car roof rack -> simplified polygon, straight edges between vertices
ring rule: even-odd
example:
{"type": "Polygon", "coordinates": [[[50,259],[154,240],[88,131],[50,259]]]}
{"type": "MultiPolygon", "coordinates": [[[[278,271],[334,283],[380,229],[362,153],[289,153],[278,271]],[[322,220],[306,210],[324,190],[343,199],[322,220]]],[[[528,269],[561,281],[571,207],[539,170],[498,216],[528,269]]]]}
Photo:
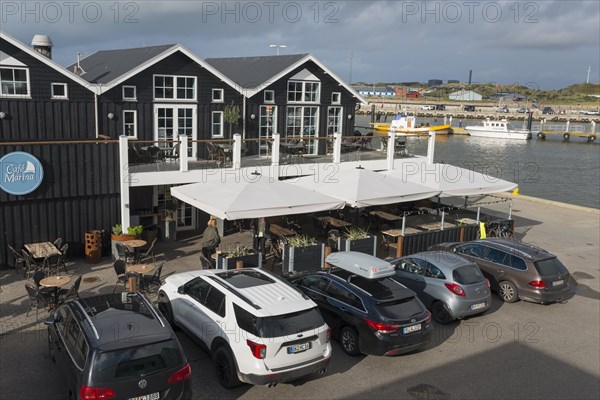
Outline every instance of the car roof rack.
{"type": "Polygon", "coordinates": [[[74,304],[76,304],[81,311],[82,311],[85,318],[90,325],[91,328],[97,340],[100,340],[100,338],[97,330],[92,320],[79,301],[75,301],[74,304]]]}
{"type": "Polygon", "coordinates": [[[389,277],[395,275],[395,268],[391,263],[365,253],[350,251],[345,251],[341,252],[331,253],[328,257],[327,255],[325,262],[338,268],[345,270],[351,274],[348,278],[348,283],[353,276],[359,276],[366,279],[377,279],[389,277]]]}

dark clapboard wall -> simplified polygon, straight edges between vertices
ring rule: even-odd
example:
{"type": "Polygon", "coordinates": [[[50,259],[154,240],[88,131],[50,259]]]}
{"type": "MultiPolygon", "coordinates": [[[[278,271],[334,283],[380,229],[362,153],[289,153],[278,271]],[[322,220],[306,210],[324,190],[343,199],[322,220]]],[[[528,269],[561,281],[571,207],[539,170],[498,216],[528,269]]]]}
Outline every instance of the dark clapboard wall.
{"type": "Polygon", "coordinates": [[[22,196],[14,196],[0,190],[0,231],[2,235],[0,249],[0,268],[14,267],[14,260],[7,247],[7,242],[20,249],[26,243],[45,241],[51,241],[61,236],[69,245],[69,257],[83,257],[84,247],[85,231],[91,229],[106,230],[109,234],[111,226],[120,221],[118,147],[118,143],[44,144],[9,145],[0,142],[0,157],[13,151],[22,151],[32,154],[40,160],[44,170],[44,176],[41,185],[32,193],[22,196]]]}

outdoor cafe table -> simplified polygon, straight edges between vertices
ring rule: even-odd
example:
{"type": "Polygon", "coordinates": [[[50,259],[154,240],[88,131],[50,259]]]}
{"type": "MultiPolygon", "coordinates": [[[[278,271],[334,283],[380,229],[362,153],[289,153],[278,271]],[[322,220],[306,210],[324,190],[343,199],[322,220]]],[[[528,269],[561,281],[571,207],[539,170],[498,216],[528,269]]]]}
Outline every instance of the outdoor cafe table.
{"type": "MultiPolygon", "coordinates": [[[[127,266],[127,272],[137,274],[140,279],[143,274],[151,272],[154,270],[154,266],[147,264],[133,264],[127,266]]],[[[129,276],[128,281],[129,292],[135,292],[137,289],[137,278],[134,276],[129,276]]]]}
{"type": "Polygon", "coordinates": [[[461,218],[456,220],[456,222],[460,225],[473,225],[478,223],[478,221],[474,219],[468,218],[464,217],[466,218],[461,218]]]}
{"type": "Polygon", "coordinates": [[[352,225],[351,223],[328,216],[323,216],[321,217],[315,217],[318,221],[327,225],[329,225],[334,228],[340,228],[347,227],[352,225]]]}
{"type": "Polygon", "coordinates": [[[146,245],[148,243],[144,240],[136,239],[132,240],[124,241],[121,243],[127,247],[133,248],[134,252],[134,262],[139,262],[139,254],[140,248],[146,245]]]}
{"type": "Polygon", "coordinates": [[[60,255],[60,252],[53,243],[49,242],[42,242],[38,243],[24,244],[25,249],[35,258],[41,259],[60,255]]]}
{"type": "Polygon", "coordinates": [[[287,228],[281,226],[276,224],[271,224],[269,228],[270,231],[275,235],[279,237],[284,237],[297,235],[297,234],[294,230],[287,228]]]}
{"type": "MultiPolygon", "coordinates": [[[[417,226],[417,227],[423,230],[429,231],[440,230],[441,228],[441,222],[434,222],[430,223],[418,225],[417,226]]],[[[449,228],[456,227],[456,225],[451,223],[445,222],[444,223],[443,228],[445,229],[449,228]]]]}
{"type": "Polygon", "coordinates": [[[292,158],[296,158],[298,159],[305,151],[305,144],[301,142],[281,142],[280,147],[284,150],[284,154],[287,154],[289,157],[291,161],[292,158]]]}
{"type": "Polygon", "coordinates": [[[59,289],[67,285],[71,282],[71,278],[68,276],[50,276],[52,277],[47,277],[40,280],[40,286],[52,288],[55,288],[54,293],[54,304],[57,305],[59,301],[59,293],[60,293],[59,289]]]}
{"type": "Polygon", "coordinates": [[[377,211],[371,211],[370,214],[374,216],[378,217],[387,221],[398,221],[402,219],[402,217],[394,214],[379,210],[375,210],[377,211]]]}
{"type": "Polygon", "coordinates": [[[382,231],[382,234],[393,237],[397,238],[396,249],[396,257],[402,257],[402,250],[403,246],[404,236],[416,233],[423,232],[419,229],[410,227],[406,227],[404,230],[400,229],[393,229],[382,231]]]}

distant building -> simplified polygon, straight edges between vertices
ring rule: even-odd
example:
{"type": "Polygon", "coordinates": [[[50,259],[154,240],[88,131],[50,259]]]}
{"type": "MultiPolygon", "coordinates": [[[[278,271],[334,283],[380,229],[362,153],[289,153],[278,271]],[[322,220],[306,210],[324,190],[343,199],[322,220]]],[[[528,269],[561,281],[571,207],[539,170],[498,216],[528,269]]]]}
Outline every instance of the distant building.
{"type": "Polygon", "coordinates": [[[388,87],[361,86],[353,86],[353,89],[357,91],[361,96],[366,96],[387,97],[394,97],[396,94],[394,88],[388,87]]]}
{"type": "Polygon", "coordinates": [[[468,91],[460,90],[462,91],[457,91],[450,94],[449,97],[450,100],[467,101],[481,101],[483,98],[483,96],[473,91],[468,91]]]}
{"type": "Polygon", "coordinates": [[[405,87],[400,87],[398,86],[394,88],[395,90],[395,95],[396,97],[405,98],[410,98],[412,99],[419,98],[422,96],[420,92],[414,89],[405,87]]]}
{"type": "Polygon", "coordinates": [[[437,79],[432,79],[428,80],[428,86],[432,86],[441,85],[443,84],[443,80],[437,79]]]}
{"type": "Polygon", "coordinates": [[[448,80],[447,83],[450,84],[457,84],[461,82],[458,80],[448,80]]]}

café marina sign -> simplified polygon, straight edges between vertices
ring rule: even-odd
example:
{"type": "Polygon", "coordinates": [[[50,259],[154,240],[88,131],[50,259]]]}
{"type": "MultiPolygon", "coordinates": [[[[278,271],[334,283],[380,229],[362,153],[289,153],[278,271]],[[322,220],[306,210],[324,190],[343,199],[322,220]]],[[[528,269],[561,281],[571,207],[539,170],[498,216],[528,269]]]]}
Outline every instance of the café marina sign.
{"type": "Polygon", "coordinates": [[[9,153],[0,158],[0,189],[12,195],[23,195],[31,193],[39,187],[43,179],[43,168],[39,160],[34,156],[28,153],[19,151],[9,153]]]}

